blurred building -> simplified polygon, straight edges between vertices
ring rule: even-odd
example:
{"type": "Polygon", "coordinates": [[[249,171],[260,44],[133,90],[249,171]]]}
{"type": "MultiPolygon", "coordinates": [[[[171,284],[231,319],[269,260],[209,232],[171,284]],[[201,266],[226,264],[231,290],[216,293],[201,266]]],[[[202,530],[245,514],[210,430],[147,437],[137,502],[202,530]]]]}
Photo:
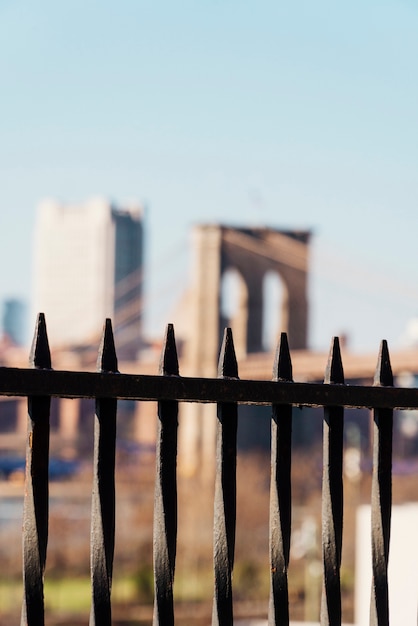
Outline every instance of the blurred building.
{"type": "Polygon", "coordinates": [[[143,246],[143,212],[140,206],[117,207],[103,199],[94,199],[79,205],[65,205],[52,201],[45,201],[38,206],[34,252],[34,302],[35,312],[44,312],[47,320],[49,339],[53,346],[65,346],[82,347],[96,344],[106,316],[111,317],[113,322],[118,353],[121,358],[135,358],[139,348],[141,337],[143,246]]]}
{"type": "Polygon", "coordinates": [[[21,299],[11,298],[4,301],[3,306],[2,327],[4,336],[11,340],[13,344],[20,346],[24,344],[26,340],[26,305],[21,299]]]}

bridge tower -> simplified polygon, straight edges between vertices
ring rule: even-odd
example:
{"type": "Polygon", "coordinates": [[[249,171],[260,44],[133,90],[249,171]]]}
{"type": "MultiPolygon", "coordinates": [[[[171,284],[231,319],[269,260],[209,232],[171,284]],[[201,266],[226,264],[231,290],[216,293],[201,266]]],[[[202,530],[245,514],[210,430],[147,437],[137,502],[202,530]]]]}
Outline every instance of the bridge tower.
{"type": "MultiPolygon", "coordinates": [[[[265,302],[263,283],[267,274],[274,271],[282,282],[282,305],[277,313],[281,321],[279,331],[287,331],[291,349],[306,349],[308,332],[308,306],[307,287],[309,263],[308,255],[310,231],[289,231],[255,227],[238,228],[214,224],[196,226],[193,233],[193,267],[190,326],[185,349],[184,374],[192,376],[216,377],[220,340],[225,326],[232,326],[237,357],[244,358],[248,354],[263,351],[263,309],[265,302]],[[221,310],[222,281],[229,270],[235,270],[239,280],[237,308],[232,319],[226,319],[221,310]]],[[[213,464],[213,447],[215,423],[212,405],[190,405],[183,408],[180,446],[184,448],[184,455],[191,474],[199,465],[204,472],[204,466],[213,464]]]]}

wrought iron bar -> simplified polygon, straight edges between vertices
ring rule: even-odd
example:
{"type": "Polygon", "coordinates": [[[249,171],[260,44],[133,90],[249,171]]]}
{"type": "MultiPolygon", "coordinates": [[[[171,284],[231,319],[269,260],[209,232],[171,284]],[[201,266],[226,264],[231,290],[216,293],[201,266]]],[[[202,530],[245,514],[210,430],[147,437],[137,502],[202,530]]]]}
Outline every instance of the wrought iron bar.
{"type": "MultiPolygon", "coordinates": [[[[388,566],[392,497],[392,454],[393,414],[390,409],[374,408],[373,445],[373,464],[371,510],[372,538],[372,567],[373,575],[370,614],[370,620],[371,626],[389,626],[388,575],[388,566]]],[[[387,342],[383,341],[381,345],[374,383],[377,387],[393,385],[393,378],[387,342]]]]}
{"type": "MultiPolygon", "coordinates": [[[[270,501],[269,541],[270,559],[270,593],[268,622],[270,626],[289,626],[288,571],[291,529],[291,444],[292,422],[292,405],[273,405],[272,410],[271,441],[271,468],[270,501]]],[[[280,344],[276,352],[275,362],[273,370],[273,380],[280,381],[292,381],[292,366],[286,333],[282,333],[280,344]]]]}
{"type": "MultiPolygon", "coordinates": [[[[229,402],[227,403],[218,403],[217,412],[216,453],[216,470],[214,512],[214,571],[215,583],[212,622],[212,626],[233,626],[232,579],[232,574],[234,562],[236,514],[236,468],[237,446],[237,403],[229,402]]],[[[219,361],[218,376],[222,379],[238,378],[238,370],[231,328],[225,329],[219,361]]]]}
{"type": "MultiPolygon", "coordinates": [[[[49,455],[49,437],[50,397],[46,396],[29,397],[28,396],[28,437],[26,453],[25,495],[24,504],[23,527],[23,595],[21,622],[21,626],[44,626],[44,575],[46,559],[48,536],[49,494],[48,477],[49,455]]],[[[40,314],[37,319],[30,357],[30,362],[33,368],[51,368],[51,360],[44,315],[40,314]]]]}
{"type": "MultiPolygon", "coordinates": [[[[177,528],[177,485],[176,474],[177,452],[178,402],[173,401],[160,401],[158,405],[158,424],[156,458],[156,473],[154,511],[154,539],[153,543],[154,563],[154,613],[153,622],[154,626],[174,626],[173,590],[176,554],[177,528]]],[[[173,327],[170,323],[167,328],[162,353],[159,370],[160,376],[179,376],[179,370],[176,346],[173,327]]]]}
{"type": "MultiPolygon", "coordinates": [[[[92,496],[91,535],[91,572],[92,600],[90,616],[90,626],[111,626],[111,593],[115,532],[115,453],[117,400],[113,398],[97,398],[94,427],[94,470],[92,496]]],[[[97,367],[100,372],[118,372],[118,366],[111,323],[107,318],[105,325],[98,357],[97,367]]]]}
{"type": "MultiPolygon", "coordinates": [[[[324,411],[323,432],[323,469],[322,492],[322,543],[323,565],[323,583],[321,609],[321,626],[341,626],[341,594],[340,577],[342,542],[343,514],[343,433],[344,407],[325,407],[324,411]]],[[[344,384],[344,375],[338,338],[334,338],[332,343],[324,381],[324,384],[344,384]]]]}
{"type": "Polygon", "coordinates": [[[163,377],[147,375],[37,370],[0,367],[0,395],[13,396],[46,396],[76,398],[110,398],[152,401],[169,400],[192,402],[227,402],[262,405],[281,404],[292,404],[296,406],[344,406],[348,408],[371,408],[376,407],[392,409],[413,409],[418,407],[418,388],[400,388],[346,385],[326,385],[315,383],[261,381],[247,380],[231,380],[185,377],[163,377]]]}

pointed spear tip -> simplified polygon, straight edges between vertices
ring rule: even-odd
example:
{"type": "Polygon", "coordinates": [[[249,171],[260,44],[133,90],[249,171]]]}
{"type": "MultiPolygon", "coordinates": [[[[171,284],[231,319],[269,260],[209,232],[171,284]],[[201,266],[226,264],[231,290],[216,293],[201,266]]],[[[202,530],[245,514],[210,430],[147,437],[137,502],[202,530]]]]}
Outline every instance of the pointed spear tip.
{"type": "Polygon", "coordinates": [[[103,332],[99,349],[97,363],[97,370],[103,372],[118,372],[118,363],[115,346],[111,318],[106,318],[103,328],[103,332]]]}
{"type": "Polygon", "coordinates": [[[32,367],[36,368],[47,369],[51,369],[51,358],[48,338],[45,317],[44,313],[38,313],[35,326],[35,330],[30,353],[29,362],[32,367]]]}
{"type": "Polygon", "coordinates": [[[382,340],[380,345],[378,359],[375,372],[374,381],[374,385],[379,386],[393,386],[393,376],[387,340],[382,340]]]}
{"type": "Polygon", "coordinates": [[[340,342],[338,337],[333,337],[331,343],[324,379],[324,383],[329,384],[344,384],[344,374],[340,346],[340,342]]]}
{"type": "Polygon", "coordinates": [[[276,349],[273,368],[273,380],[292,381],[293,377],[292,365],[288,341],[287,332],[281,332],[280,339],[276,349]]]}
{"type": "Polygon", "coordinates": [[[177,351],[175,337],[174,326],[171,322],[166,327],[159,367],[159,375],[179,375],[179,368],[177,351]]]}
{"type": "Polygon", "coordinates": [[[238,366],[235,352],[232,329],[228,327],[224,329],[223,339],[218,364],[218,377],[223,377],[238,378],[238,366]]]}
{"type": "Polygon", "coordinates": [[[165,336],[165,342],[170,341],[175,341],[175,338],[174,327],[173,323],[168,323],[166,327],[165,336]]]}

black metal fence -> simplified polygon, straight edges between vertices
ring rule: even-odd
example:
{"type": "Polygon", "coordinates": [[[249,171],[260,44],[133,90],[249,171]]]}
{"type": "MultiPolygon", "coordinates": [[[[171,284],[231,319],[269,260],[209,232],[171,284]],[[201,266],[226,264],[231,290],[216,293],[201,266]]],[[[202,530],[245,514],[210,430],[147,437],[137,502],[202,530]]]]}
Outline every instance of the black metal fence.
{"type": "Polygon", "coordinates": [[[320,620],[323,625],[341,624],[341,598],[340,577],[343,513],[343,433],[344,407],[365,407],[373,409],[374,425],[372,497],[372,538],[371,625],[389,624],[387,575],[390,531],[393,408],[418,408],[418,389],[394,388],[387,343],[381,345],[373,386],[345,386],[338,339],[334,339],[323,384],[293,382],[291,361],[286,335],[282,335],[277,351],[271,381],[239,381],[231,330],[226,329],[220,355],[217,379],[188,378],[180,376],[173,327],[168,325],[159,368],[159,376],[125,375],[119,373],[110,319],[106,323],[99,353],[97,373],[52,371],[44,316],[38,318],[30,360],[31,369],[0,368],[0,395],[27,396],[29,416],[23,534],[23,568],[24,590],[21,624],[44,625],[44,600],[43,579],[47,555],[48,521],[49,410],[51,397],[95,398],[96,403],[91,532],[91,582],[92,586],[91,625],[106,626],[111,625],[111,593],[115,524],[115,455],[117,399],[158,400],[158,421],[154,527],[154,625],[174,625],[173,585],[175,572],[177,525],[177,484],[176,471],[178,401],[217,403],[216,476],[214,511],[214,595],[212,624],[225,626],[233,623],[232,578],[236,520],[236,473],[238,404],[272,405],[271,435],[270,536],[270,576],[269,625],[289,625],[288,574],[291,527],[291,461],[292,405],[324,407],[322,514],[323,588],[320,620]]]}

